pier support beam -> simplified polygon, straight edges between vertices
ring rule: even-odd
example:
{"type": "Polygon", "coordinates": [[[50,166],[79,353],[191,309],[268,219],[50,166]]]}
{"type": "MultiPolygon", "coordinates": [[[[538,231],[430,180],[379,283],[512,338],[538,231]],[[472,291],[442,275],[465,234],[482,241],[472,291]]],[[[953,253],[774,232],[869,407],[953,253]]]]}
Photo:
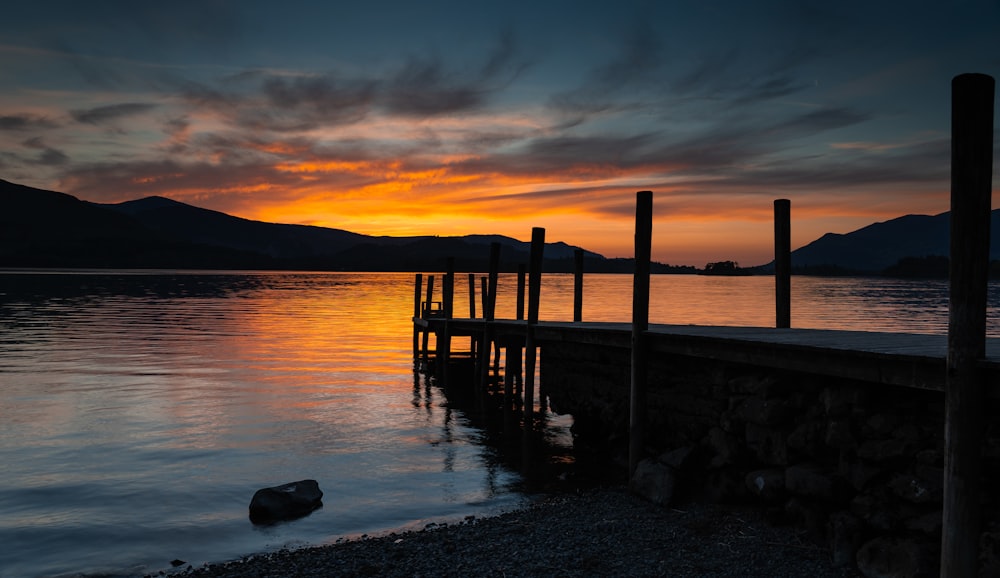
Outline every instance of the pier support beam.
{"type": "Polygon", "coordinates": [[[634,255],[635,267],[633,285],[631,356],[631,370],[629,432],[629,472],[630,480],[642,458],[644,445],[644,428],[646,405],[647,371],[647,361],[648,351],[646,334],[648,326],[652,221],[652,191],[641,191],[637,193],[634,255]]]}
{"type": "Polygon", "coordinates": [[[952,183],[950,226],[950,288],[945,425],[945,465],[941,577],[973,577],[978,575],[978,546],[981,529],[981,482],[984,424],[983,414],[985,381],[980,363],[985,356],[987,288],[992,178],[993,140],[994,78],[981,74],[963,74],[954,78],[952,84],[952,183]]]}
{"type": "Polygon", "coordinates": [[[483,310],[484,319],[483,340],[480,346],[479,359],[479,385],[481,392],[485,393],[489,386],[490,355],[493,349],[494,329],[491,323],[495,317],[496,294],[498,281],[498,275],[501,245],[498,241],[491,243],[488,277],[488,283],[482,292],[484,297],[483,310]]]}
{"type": "MultiPolygon", "coordinates": [[[[424,309],[422,314],[425,318],[429,316],[428,308],[430,308],[433,299],[434,279],[435,279],[433,275],[429,275],[427,280],[426,295],[424,303],[424,309]]],[[[430,331],[425,328],[422,339],[422,346],[423,360],[426,365],[429,361],[429,339],[430,331]]]]}
{"type": "Polygon", "coordinates": [[[532,229],[532,237],[530,253],[528,288],[528,312],[525,342],[524,409],[523,407],[524,425],[524,430],[526,434],[533,429],[535,370],[537,351],[534,334],[535,326],[538,322],[540,293],[545,236],[545,229],[537,227],[532,229]]]}
{"type": "Polygon", "coordinates": [[[419,347],[420,329],[415,320],[421,317],[422,280],[423,275],[418,272],[415,276],[414,303],[414,312],[413,316],[414,320],[413,339],[413,352],[414,362],[417,362],[419,355],[419,347]]]}
{"type": "Polygon", "coordinates": [[[581,249],[576,249],[574,253],[574,259],[575,263],[574,272],[574,315],[573,322],[582,322],[583,293],[584,257],[584,251],[581,249]]]}
{"type": "Polygon", "coordinates": [[[776,312],[776,328],[791,328],[791,250],[790,199],[776,199],[774,203],[775,256],[774,261],[776,312]]]}

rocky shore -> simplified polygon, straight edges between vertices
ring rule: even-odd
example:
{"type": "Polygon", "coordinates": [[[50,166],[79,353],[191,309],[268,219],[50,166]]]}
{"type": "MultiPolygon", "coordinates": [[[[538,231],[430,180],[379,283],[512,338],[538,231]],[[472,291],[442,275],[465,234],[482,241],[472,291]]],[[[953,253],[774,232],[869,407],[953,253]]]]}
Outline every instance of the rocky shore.
{"type": "Polygon", "coordinates": [[[619,488],[607,488],[546,497],[523,509],[493,517],[479,519],[471,518],[456,524],[431,524],[423,530],[350,540],[324,546],[255,555],[244,559],[197,568],[185,568],[171,575],[187,577],[344,577],[367,576],[396,577],[567,577],[588,576],[809,577],[813,578],[857,576],[852,568],[833,568],[828,549],[810,542],[798,528],[769,526],[759,510],[699,503],[669,508],[656,506],[619,488]]]}

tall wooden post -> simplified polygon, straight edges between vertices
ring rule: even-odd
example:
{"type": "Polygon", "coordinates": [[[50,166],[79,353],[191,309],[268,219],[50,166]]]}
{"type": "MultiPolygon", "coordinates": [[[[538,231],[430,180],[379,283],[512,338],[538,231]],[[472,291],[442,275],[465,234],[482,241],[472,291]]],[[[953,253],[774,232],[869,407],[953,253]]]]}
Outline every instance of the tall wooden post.
{"type": "Polygon", "coordinates": [[[582,321],[583,294],[584,253],[583,249],[576,249],[574,253],[574,318],[574,322],[578,322],[582,321]]]}
{"type": "Polygon", "coordinates": [[[516,316],[516,320],[525,320],[525,288],[526,284],[525,280],[526,276],[526,268],[524,264],[518,264],[517,283],[516,316]]]}
{"type": "Polygon", "coordinates": [[[791,328],[791,250],[790,199],[776,199],[774,203],[774,241],[775,255],[774,259],[775,275],[776,323],[776,328],[791,328]]]}
{"type": "Polygon", "coordinates": [[[950,235],[950,294],[945,422],[945,466],[941,577],[973,577],[978,575],[978,546],[981,528],[980,502],[984,423],[985,379],[978,363],[985,357],[987,286],[989,250],[993,147],[994,78],[981,74],[962,74],[952,80],[952,157],[950,235]]]}
{"type": "Polygon", "coordinates": [[[442,306],[444,310],[444,315],[447,320],[453,318],[454,296],[455,264],[454,257],[448,257],[446,261],[446,272],[442,288],[442,306]]]}
{"type": "MultiPolygon", "coordinates": [[[[475,302],[476,298],[475,283],[475,274],[471,272],[468,273],[469,309],[469,319],[476,319],[476,307],[475,302]]],[[[477,343],[475,336],[470,336],[470,354],[475,356],[477,343]]]]}
{"type": "MultiPolygon", "coordinates": [[[[526,265],[522,263],[518,264],[517,279],[517,290],[515,319],[520,321],[525,319],[526,265]]],[[[514,357],[511,363],[515,369],[514,393],[515,395],[514,400],[519,403],[522,401],[523,387],[523,343],[513,349],[514,357]]]]}
{"type": "Polygon", "coordinates": [[[493,346],[493,331],[492,322],[494,318],[495,307],[500,253],[500,242],[491,242],[488,278],[488,284],[482,292],[486,298],[484,304],[484,320],[483,339],[479,359],[480,363],[479,376],[480,388],[487,390],[489,383],[488,379],[491,353],[493,346]]]}
{"type": "Polygon", "coordinates": [[[633,284],[633,304],[631,350],[631,363],[629,457],[629,473],[630,480],[643,456],[647,377],[647,343],[646,332],[648,328],[650,272],[652,224],[652,191],[641,191],[637,193],[634,260],[635,264],[633,284]]]}
{"type": "MultiPolygon", "coordinates": [[[[428,314],[427,308],[431,307],[433,296],[434,281],[435,279],[433,275],[429,275],[427,282],[426,295],[424,303],[425,310],[421,314],[427,318],[428,314]]],[[[424,361],[426,364],[429,360],[429,338],[430,332],[428,328],[423,335],[422,348],[424,361]]]]}
{"type": "Polygon", "coordinates": [[[453,257],[448,257],[446,263],[446,272],[443,280],[442,289],[442,306],[444,319],[442,333],[439,338],[442,342],[440,360],[443,370],[441,373],[445,383],[450,383],[450,368],[451,344],[450,321],[453,317],[454,301],[454,294],[455,266],[453,257]]]}
{"type": "Polygon", "coordinates": [[[528,286],[528,312],[525,345],[524,407],[523,409],[525,433],[533,428],[535,370],[537,351],[534,336],[534,329],[538,322],[541,279],[545,236],[545,229],[536,227],[532,231],[528,286]]]}
{"type": "Polygon", "coordinates": [[[418,273],[415,276],[414,303],[413,326],[413,355],[415,362],[419,356],[420,329],[417,323],[417,319],[421,317],[422,280],[422,274],[418,273]]]}
{"type": "Polygon", "coordinates": [[[475,273],[468,273],[469,301],[469,315],[470,319],[476,319],[476,307],[475,303],[476,299],[475,282],[475,273]]]}

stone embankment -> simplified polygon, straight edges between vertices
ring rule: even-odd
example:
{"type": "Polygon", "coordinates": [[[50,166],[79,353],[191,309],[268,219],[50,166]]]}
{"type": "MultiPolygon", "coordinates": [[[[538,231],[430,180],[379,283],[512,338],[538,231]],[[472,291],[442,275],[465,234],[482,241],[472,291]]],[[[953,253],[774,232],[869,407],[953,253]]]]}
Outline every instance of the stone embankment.
{"type": "MultiPolygon", "coordinates": [[[[772,522],[793,524],[807,531],[812,543],[828,549],[835,565],[857,569],[866,576],[937,576],[940,554],[944,460],[944,396],[941,392],[828,378],[663,355],[650,368],[646,436],[648,458],[640,464],[633,486],[653,501],[665,505],[694,496],[718,503],[757,504],[772,522]]],[[[627,460],[629,377],[628,350],[546,344],[541,379],[555,411],[573,414],[576,441],[606,452],[622,464],[627,460]]],[[[984,528],[979,542],[983,575],[1000,575],[1000,507],[994,494],[983,504],[984,528]]],[[[991,423],[986,452],[986,489],[1000,484],[1000,431],[991,423]]]]}

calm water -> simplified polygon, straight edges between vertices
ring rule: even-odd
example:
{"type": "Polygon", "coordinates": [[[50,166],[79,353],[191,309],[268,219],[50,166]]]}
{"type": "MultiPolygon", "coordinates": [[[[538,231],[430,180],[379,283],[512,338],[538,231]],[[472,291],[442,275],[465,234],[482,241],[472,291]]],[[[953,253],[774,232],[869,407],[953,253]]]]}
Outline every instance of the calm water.
{"type": "MultiPolygon", "coordinates": [[[[411,354],[412,274],[175,273],[133,272],[0,273],[0,542],[0,577],[81,574],[133,575],[167,570],[174,558],[196,565],[280,547],[330,542],[340,538],[509,509],[526,500],[520,475],[506,466],[465,414],[448,406],[441,392],[413,376],[411,354]],[[324,507],[304,519],[264,528],[251,525],[246,508],[255,489],[304,478],[316,478],[325,493],[324,507]]],[[[943,333],[947,323],[947,283],[859,279],[793,278],[793,326],[943,333]]],[[[767,326],[773,323],[773,279],[764,277],[654,276],[652,322],[767,326]]],[[[585,279],[585,320],[630,320],[631,277],[595,274],[585,279]]],[[[562,321],[572,316],[573,276],[552,275],[543,283],[541,319],[562,321]]],[[[515,276],[501,276],[498,317],[514,316],[515,276]]],[[[456,311],[468,311],[467,284],[456,283],[456,311]]],[[[556,419],[554,437],[566,436],[556,419]]],[[[990,335],[1000,335],[996,322],[991,320],[990,335]]],[[[1000,300],[991,287],[992,308],[1000,300]]]]}

